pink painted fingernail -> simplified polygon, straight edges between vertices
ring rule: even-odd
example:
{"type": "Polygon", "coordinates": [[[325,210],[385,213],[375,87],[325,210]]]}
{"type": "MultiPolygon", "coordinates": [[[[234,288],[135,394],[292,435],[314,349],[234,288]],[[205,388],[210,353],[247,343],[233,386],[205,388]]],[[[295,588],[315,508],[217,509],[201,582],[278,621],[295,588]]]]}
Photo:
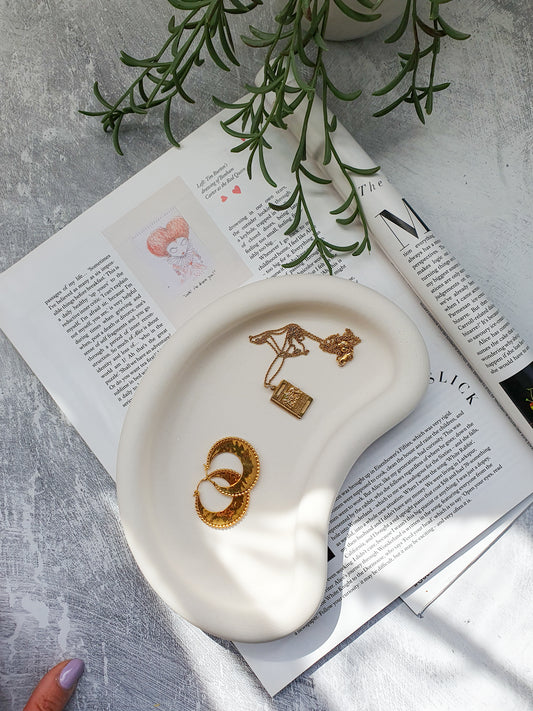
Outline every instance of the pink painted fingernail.
{"type": "Polygon", "coordinates": [[[83,660],[75,658],[70,661],[62,670],[57,681],[61,687],[66,690],[70,690],[77,682],[83,673],[85,668],[83,660]]]}

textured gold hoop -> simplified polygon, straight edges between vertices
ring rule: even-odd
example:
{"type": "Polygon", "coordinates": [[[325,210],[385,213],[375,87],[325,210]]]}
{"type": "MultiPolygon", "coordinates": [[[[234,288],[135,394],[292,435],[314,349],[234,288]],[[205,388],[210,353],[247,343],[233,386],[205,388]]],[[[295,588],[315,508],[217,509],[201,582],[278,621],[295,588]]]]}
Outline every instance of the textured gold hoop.
{"type": "Polygon", "coordinates": [[[235,483],[241,478],[237,471],[229,470],[218,470],[200,481],[194,493],[195,501],[195,507],[198,515],[203,522],[214,528],[227,528],[232,526],[238,522],[244,515],[248,507],[250,497],[248,492],[238,495],[233,496],[229,505],[224,509],[220,511],[212,511],[203,506],[200,499],[199,486],[202,481],[212,481],[212,476],[216,476],[226,480],[230,485],[235,483]]]}
{"type": "MultiPolygon", "coordinates": [[[[220,454],[225,453],[229,453],[238,457],[242,465],[242,473],[236,482],[232,485],[226,487],[213,482],[215,488],[223,494],[229,496],[238,495],[250,490],[255,484],[259,475],[260,466],[258,456],[253,446],[243,439],[235,437],[227,437],[216,442],[210,450],[207,457],[205,468],[207,472],[214,458],[220,454]]],[[[209,478],[215,477],[220,470],[216,470],[209,475],[209,478]]]]}
{"type": "Polygon", "coordinates": [[[250,496],[249,492],[256,484],[260,468],[258,455],[253,446],[243,439],[236,437],[226,437],[216,442],[209,451],[204,467],[206,474],[200,481],[194,492],[196,511],[201,520],[208,525],[215,528],[228,528],[239,522],[246,512],[249,502],[250,496]],[[226,496],[231,497],[232,501],[226,508],[220,511],[212,511],[203,506],[200,498],[199,487],[203,481],[209,481],[221,493],[226,496]],[[223,453],[229,453],[234,455],[240,460],[242,467],[242,473],[227,468],[219,469],[209,472],[209,468],[215,457],[223,453]],[[227,482],[227,486],[218,483],[215,479],[221,479],[227,482]]]}

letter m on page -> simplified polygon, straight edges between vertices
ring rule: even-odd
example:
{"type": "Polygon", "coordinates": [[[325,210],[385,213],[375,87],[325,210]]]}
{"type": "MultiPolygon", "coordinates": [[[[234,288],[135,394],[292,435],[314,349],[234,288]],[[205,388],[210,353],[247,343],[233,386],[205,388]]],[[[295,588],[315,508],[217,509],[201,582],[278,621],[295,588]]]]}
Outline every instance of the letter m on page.
{"type": "Polygon", "coordinates": [[[405,199],[402,199],[405,209],[403,215],[397,215],[386,209],[380,212],[379,215],[387,227],[393,234],[399,243],[402,249],[408,246],[411,239],[419,240],[431,232],[429,228],[421,219],[405,199]]]}

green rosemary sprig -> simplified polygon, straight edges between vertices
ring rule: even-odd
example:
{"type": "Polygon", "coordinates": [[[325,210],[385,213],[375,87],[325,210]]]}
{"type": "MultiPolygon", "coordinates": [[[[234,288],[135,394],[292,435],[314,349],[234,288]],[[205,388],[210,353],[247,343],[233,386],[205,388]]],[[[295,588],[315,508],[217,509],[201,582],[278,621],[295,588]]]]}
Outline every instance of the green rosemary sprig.
{"type": "Polygon", "coordinates": [[[425,124],[425,115],[432,114],[434,94],[449,87],[449,82],[435,84],[435,74],[437,58],[440,51],[441,39],[447,36],[455,40],[465,40],[471,36],[452,28],[440,15],[440,5],[451,0],[429,0],[430,7],[428,22],[421,18],[418,7],[419,0],[406,0],[405,9],[396,30],[384,42],[389,43],[396,43],[402,38],[410,25],[413,38],[413,48],[411,52],[399,52],[401,69],[390,82],[380,89],[374,92],[375,97],[387,94],[401,84],[407,84],[407,88],[393,101],[382,109],[373,114],[376,118],[385,115],[404,102],[413,105],[420,121],[425,124]],[[419,82],[420,59],[431,57],[429,75],[426,85],[419,82]],[[422,47],[423,36],[430,42],[422,47]]]}
{"type": "Polygon", "coordinates": [[[173,15],[168,24],[168,36],[158,54],[142,59],[137,59],[122,51],[120,58],[122,63],[141,70],[140,74],[114,104],[104,98],[96,81],[93,88],[95,96],[104,107],[103,111],[81,111],[84,115],[101,117],[104,130],[112,133],[114,146],[118,154],[123,155],[119,142],[119,134],[123,118],[129,114],[146,114],[150,109],[164,105],[163,119],[165,132],[170,144],[180,147],[171,127],[171,109],[173,100],[178,97],[189,103],[195,102],[183,86],[193,68],[201,66],[205,60],[203,54],[207,53],[215,64],[224,71],[230,71],[228,64],[239,65],[227,15],[247,13],[262,4],[262,0],[251,0],[247,5],[239,0],[229,0],[229,7],[225,7],[224,0],[167,0],[174,8],[187,12],[185,17],[178,25],[173,15]],[[212,40],[218,37],[219,47],[212,40]],[[163,59],[167,53],[171,53],[169,59],[163,59]]]}
{"type": "MultiPolygon", "coordinates": [[[[294,178],[294,190],[283,204],[270,204],[273,210],[293,210],[293,219],[285,234],[291,234],[303,224],[308,224],[311,232],[310,243],[301,254],[283,266],[295,267],[317,250],[331,274],[334,252],[348,252],[357,255],[370,248],[369,230],[353,175],[370,175],[378,171],[379,167],[363,170],[346,163],[336,150],[333,139],[338,119],[327,111],[329,94],[349,103],[360,95],[360,89],[344,93],[332,82],[325,64],[326,44],[324,40],[331,0],[286,0],[284,7],[277,14],[273,29],[265,30],[250,25],[249,35],[240,37],[248,47],[265,50],[263,79],[259,86],[245,85],[248,95],[241,101],[229,103],[213,96],[214,104],[231,111],[230,117],[222,121],[222,128],[240,141],[233,151],[248,151],[247,171],[250,178],[257,163],[264,179],[271,185],[276,186],[268,168],[267,153],[271,148],[267,138],[269,127],[287,129],[287,120],[298,108],[303,114],[303,123],[291,167],[294,178]],[[322,98],[324,142],[324,167],[334,162],[347,184],[348,198],[331,212],[340,224],[348,225],[359,217],[364,230],[363,239],[346,246],[332,244],[321,236],[315,224],[306,195],[306,180],[326,185],[331,181],[314,173],[307,162],[307,137],[312,105],[320,93],[322,98]]],[[[97,82],[93,91],[104,110],[81,112],[87,115],[100,117],[105,132],[111,132],[116,151],[122,155],[119,136],[124,117],[129,114],[144,114],[158,106],[163,107],[163,125],[171,145],[180,146],[171,127],[171,109],[175,98],[194,103],[184,85],[191,72],[209,57],[221,70],[230,71],[232,65],[239,65],[229,20],[229,15],[248,13],[261,4],[261,0],[167,0],[185,15],[178,23],[173,16],[168,25],[168,36],[157,54],[139,60],[122,51],[120,59],[124,64],[139,70],[139,75],[115,102],[104,99],[97,82]]],[[[391,81],[374,93],[381,97],[402,84],[408,84],[402,94],[374,116],[385,115],[403,103],[412,104],[421,121],[432,112],[434,94],[446,88],[449,83],[435,83],[436,63],[443,37],[460,40],[470,36],[451,27],[440,15],[440,6],[451,0],[405,0],[405,9],[397,28],[385,42],[398,42],[410,28],[413,39],[413,51],[399,53],[401,69],[391,81]],[[420,81],[420,60],[431,57],[428,81],[420,81]],[[423,1],[429,8],[427,21],[421,17],[418,4],[423,1]]],[[[343,0],[332,0],[347,17],[362,22],[373,22],[381,16],[376,11],[382,0],[355,0],[369,12],[359,12],[343,0]]]]}
{"type": "MultiPolygon", "coordinates": [[[[374,174],[379,168],[363,170],[345,163],[334,147],[333,136],[337,123],[335,115],[329,118],[327,107],[329,92],[342,101],[353,101],[360,95],[361,91],[343,92],[329,78],[324,60],[327,47],[323,39],[329,11],[329,0],[288,0],[275,18],[276,30],[267,32],[251,25],[249,37],[242,37],[245,44],[266,49],[262,82],[256,86],[246,86],[250,98],[231,104],[215,98],[217,106],[231,110],[231,116],[221,122],[225,131],[242,141],[233,151],[249,150],[247,169],[250,178],[256,159],[264,177],[271,185],[276,186],[267,168],[266,151],[271,148],[266,137],[267,129],[271,126],[283,129],[287,127],[286,120],[298,108],[303,114],[302,126],[291,167],[294,178],[294,188],[288,199],[283,203],[270,205],[273,210],[294,210],[293,219],[285,234],[290,235],[303,224],[308,224],[311,231],[310,243],[298,257],[282,266],[289,268],[295,267],[317,250],[330,273],[332,269],[331,260],[336,252],[359,254],[370,247],[368,224],[360,203],[360,199],[351,176],[355,174],[374,174]],[[334,160],[348,184],[349,197],[340,207],[333,210],[334,215],[349,212],[348,217],[337,217],[337,223],[348,225],[359,216],[364,229],[364,240],[348,245],[336,245],[324,239],[318,231],[306,197],[304,178],[323,185],[332,182],[311,171],[306,164],[308,127],[312,108],[320,88],[322,96],[324,139],[325,150],[323,160],[325,167],[334,160]]],[[[362,15],[348,8],[351,14],[373,21],[378,16],[362,15]]],[[[342,0],[334,0],[344,6],[342,0]]]]}

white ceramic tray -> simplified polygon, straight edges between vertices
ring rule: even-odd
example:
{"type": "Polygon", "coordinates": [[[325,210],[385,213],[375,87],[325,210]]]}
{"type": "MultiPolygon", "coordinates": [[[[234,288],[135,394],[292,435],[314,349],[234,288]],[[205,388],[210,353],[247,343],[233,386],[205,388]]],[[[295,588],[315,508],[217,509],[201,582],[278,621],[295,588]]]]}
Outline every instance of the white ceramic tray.
{"type": "MultiPolygon", "coordinates": [[[[301,627],[314,613],[323,596],[326,578],[328,525],[331,508],[346,474],[367,446],[411,412],[424,393],[429,377],[426,348],[417,328],[398,307],[374,291],[343,279],[312,275],[284,277],[257,282],[230,293],[196,315],[167,342],[144,375],[128,411],[119,446],[117,485],[120,514],[127,539],[138,565],[154,589],[175,611],[202,629],[217,636],[237,641],[258,642],[279,638],[301,627]],[[204,464],[212,444],[228,436],[243,438],[257,450],[261,472],[244,517],[232,528],[214,529],[197,516],[193,492],[204,475],[204,464]],[[286,360],[281,375],[313,397],[313,403],[300,420],[273,404],[262,380],[274,354],[268,345],[254,345],[248,336],[293,322],[322,337],[350,328],[361,340],[350,363],[340,369],[334,356],[321,351],[317,343],[306,341],[310,354],[286,360]]],[[[232,455],[219,455],[214,465],[239,469],[239,460],[232,455]]],[[[203,501],[208,508],[224,509],[229,499],[208,486],[220,501],[203,501]]]]}

